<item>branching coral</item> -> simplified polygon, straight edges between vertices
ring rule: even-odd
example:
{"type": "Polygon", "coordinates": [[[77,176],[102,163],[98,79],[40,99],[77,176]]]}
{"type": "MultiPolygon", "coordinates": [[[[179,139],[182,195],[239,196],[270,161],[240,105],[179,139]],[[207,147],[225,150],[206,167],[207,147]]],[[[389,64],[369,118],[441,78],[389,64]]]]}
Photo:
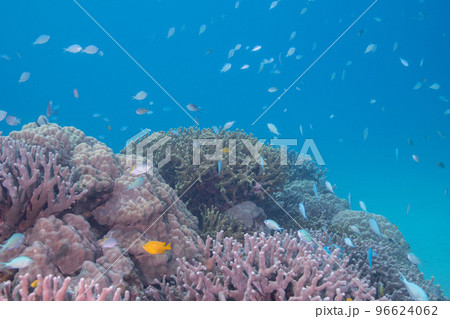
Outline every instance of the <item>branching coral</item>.
{"type": "Polygon", "coordinates": [[[252,192],[255,180],[263,186],[267,192],[271,193],[279,189],[288,177],[288,170],[286,165],[282,165],[279,152],[275,148],[259,143],[256,138],[241,131],[220,131],[217,135],[209,129],[188,128],[190,129],[179,129],[175,131],[154,133],[148,137],[152,142],[145,145],[141,142],[129,143],[122,153],[131,154],[153,152],[154,163],[158,163],[165,158],[167,149],[171,149],[170,161],[160,168],[159,172],[168,184],[175,189],[179,196],[186,191],[186,202],[189,209],[195,214],[199,215],[201,205],[214,206],[220,210],[224,210],[236,204],[254,197],[255,202],[259,197],[252,192]],[[218,164],[219,158],[213,160],[206,157],[213,154],[218,148],[222,161],[220,175],[218,171],[218,164]],[[152,148],[155,143],[164,139],[165,142],[163,146],[156,149],[152,148]],[[194,162],[194,153],[199,154],[198,162],[194,162]],[[264,170],[260,163],[260,155],[264,161],[264,170]],[[202,141],[214,144],[202,145],[202,141]],[[257,158],[253,156],[258,153],[257,158]],[[200,180],[194,184],[197,179],[200,180]]]}
{"type": "Polygon", "coordinates": [[[162,281],[157,281],[146,290],[149,297],[156,300],[344,300],[350,298],[357,300],[371,300],[376,288],[370,288],[368,284],[354,276],[351,267],[347,267],[347,260],[340,260],[340,267],[335,263],[339,250],[332,251],[331,258],[323,249],[314,247],[310,244],[298,243],[297,239],[293,238],[288,234],[265,237],[263,233],[253,236],[245,235],[245,245],[241,244],[231,238],[221,239],[222,233],[218,233],[217,239],[213,241],[210,237],[204,243],[199,237],[198,244],[204,254],[196,261],[190,262],[184,258],[177,260],[179,264],[176,276],[172,276],[170,281],[166,276],[162,281]]]}
{"type": "Polygon", "coordinates": [[[68,167],[64,167],[58,164],[58,155],[51,153],[44,154],[44,149],[39,146],[31,146],[24,142],[16,141],[6,137],[0,137],[1,148],[0,153],[0,181],[1,185],[0,194],[0,239],[5,239],[16,230],[23,231],[32,225],[38,218],[51,216],[62,212],[68,209],[85,195],[85,191],[77,192],[75,184],[71,182],[74,171],[68,167]]]}
{"type": "MultiPolygon", "coordinates": [[[[50,276],[43,277],[40,275],[37,276],[37,286],[30,293],[30,275],[28,274],[20,277],[20,283],[13,289],[10,281],[0,284],[0,301],[12,300],[31,301],[35,301],[39,300],[44,301],[101,301],[112,300],[117,301],[121,300],[121,288],[114,289],[111,287],[101,289],[95,283],[88,284],[82,279],[75,291],[70,291],[69,286],[71,281],[70,277],[65,278],[50,276]]],[[[129,300],[129,292],[125,291],[124,296],[124,300],[129,300]]]]}
{"type": "MultiPolygon", "coordinates": [[[[334,247],[338,247],[340,251],[339,256],[339,262],[343,258],[348,259],[348,265],[352,266],[356,275],[370,284],[370,286],[377,288],[375,298],[401,301],[406,300],[412,300],[400,279],[399,272],[401,272],[411,281],[423,288],[426,292],[431,300],[443,300],[443,294],[439,287],[433,284],[434,279],[426,280],[417,266],[412,264],[406,257],[409,251],[406,246],[402,247],[396,242],[389,241],[386,237],[382,241],[378,238],[364,237],[365,231],[358,235],[353,234],[344,234],[340,235],[321,230],[319,231],[310,231],[311,236],[316,240],[326,244],[330,250],[334,247]],[[344,243],[344,237],[351,236],[354,247],[350,247],[344,243]],[[368,256],[368,251],[370,247],[373,252],[372,261],[372,266],[370,267],[368,256]]],[[[386,220],[383,223],[379,217],[378,219],[385,229],[393,228],[385,232],[392,234],[399,242],[404,241],[403,237],[399,238],[400,232],[395,233],[391,232],[395,227],[386,220]]],[[[357,215],[361,212],[352,212],[357,215]]]]}
{"type": "Polygon", "coordinates": [[[25,141],[32,145],[39,146],[45,154],[51,153],[58,155],[58,163],[64,166],[72,167],[73,172],[70,181],[77,184],[78,191],[87,190],[86,194],[81,201],[76,204],[79,211],[85,210],[89,210],[108,199],[114,185],[114,178],[119,177],[119,173],[117,162],[112,150],[102,143],[91,137],[87,137],[82,131],[72,127],[61,127],[56,124],[51,124],[39,126],[35,123],[31,123],[24,126],[21,131],[15,131],[10,133],[10,138],[19,141],[25,141]]]}
{"type": "Polygon", "coordinates": [[[201,211],[199,232],[201,237],[205,239],[209,236],[215,236],[218,232],[223,231],[226,237],[232,237],[239,241],[243,241],[244,235],[247,231],[247,228],[240,222],[236,219],[226,215],[213,208],[204,207],[201,211]]]}

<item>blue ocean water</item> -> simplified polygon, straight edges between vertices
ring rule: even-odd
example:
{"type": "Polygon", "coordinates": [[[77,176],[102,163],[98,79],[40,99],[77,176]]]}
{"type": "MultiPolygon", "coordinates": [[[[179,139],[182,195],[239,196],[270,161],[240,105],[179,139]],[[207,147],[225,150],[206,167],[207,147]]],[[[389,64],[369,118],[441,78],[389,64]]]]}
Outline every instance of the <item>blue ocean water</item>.
{"type": "MultiPolygon", "coordinates": [[[[329,181],[337,185],[336,194],[345,199],[350,191],[353,209],[359,209],[358,200],[364,200],[370,212],[384,215],[399,228],[423,263],[421,268],[427,278],[434,276],[447,294],[450,289],[450,278],[447,273],[450,253],[448,232],[450,201],[443,192],[450,187],[450,151],[448,137],[450,115],[444,115],[450,100],[449,21],[446,13],[450,6],[446,1],[379,0],[259,121],[251,125],[261,114],[286,89],[338,38],[373,1],[279,1],[276,7],[269,11],[272,1],[240,1],[237,9],[235,1],[195,1],[141,0],[121,1],[78,1],[130,55],[182,106],[192,102],[203,108],[199,118],[201,127],[222,126],[227,121],[235,121],[234,128],[241,128],[261,138],[273,138],[266,125],[273,122],[283,137],[297,139],[300,147],[304,138],[313,138],[326,163],[329,181]],[[366,47],[374,42],[377,46],[376,52],[365,54],[366,47]],[[218,72],[226,62],[233,65],[227,73],[218,72]],[[229,59],[228,52],[238,44],[243,46],[229,59]],[[285,55],[291,46],[297,49],[291,57],[285,55]],[[262,60],[273,60],[258,72],[262,60]],[[168,39],[168,29],[175,26],[175,34],[168,39]],[[417,81],[424,83],[420,89],[412,90],[417,81]],[[428,88],[434,83],[440,83],[438,91],[428,88]],[[262,45],[261,51],[251,52],[255,45],[262,45]],[[204,34],[198,34],[202,24],[207,26],[204,34]],[[243,64],[250,64],[249,70],[239,70],[243,64]],[[279,88],[276,93],[267,92],[270,87],[279,88]],[[445,168],[438,168],[437,161],[447,164],[445,168]],[[419,156],[419,163],[413,161],[412,154],[419,156]],[[401,63],[400,58],[408,61],[407,67],[401,63]],[[289,40],[294,30],[297,36],[289,40]],[[369,135],[363,138],[366,127],[369,135]],[[396,161],[395,148],[400,156],[396,161]]],[[[98,25],[71,0],[34,2],[19,0],[2,3],[0,13],[0,55],[6,54],[10,59],[0,58],[0,108],[22,119],[22,125],[32,121],[45,112],[49,100],[60,107],[53,121],[62,126],[74,126],[101,140],[118,152],[129,138],[145,127],[154,131],[193,126],[193,122],[161,88],[140,69],[98,25]],[[75,42],[83,47],[94,43],[105,55],[71,54],[62,50],[75,42]],[[38,47],[31,44],[41,34],[51,35],[49,42],[38,47]],[[24,83],[17,83],[21,72],[31,72],[30,79],[24,83]],[[137,115],[135,110],[141,106],[150,109],[154,114],[137,115]],[[131,100],[141,90],[149,93],[144,101],[131,100]],[[73,93],[75,87],[80,94],[77,100],[73,93]]],[[[2,121],[0,127],[4,135],[15,129],[2,121]]]]}

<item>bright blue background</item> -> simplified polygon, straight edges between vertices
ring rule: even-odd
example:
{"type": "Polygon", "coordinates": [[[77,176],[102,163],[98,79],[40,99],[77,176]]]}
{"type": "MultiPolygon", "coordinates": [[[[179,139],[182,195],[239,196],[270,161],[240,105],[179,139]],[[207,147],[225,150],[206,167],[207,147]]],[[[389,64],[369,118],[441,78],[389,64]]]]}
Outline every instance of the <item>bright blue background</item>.
{"type": "MultiPolygon", "coordinates": [[[[276,97],[287,87],[370,5],[371,1],[318,0],[311,2],[282,0],[270,11],[271,0],[258,1],[242,0],[237,10],[233,1],[80,0],[88,12],[183,105],[194,103],[203,108],[200,118],[201,128],[236,120],[235,126],[263,138],[272,138],[265,124],[274,123],[284,138],[300,138],[299,125],[303,126],[305,137],[314,139],[327,164],[329,180],[338,185],[337,194],[345,199],[351,191],[354,209],[359,209],[357,202],[363,199],[369,211],[384,215],[397,225],[423,263],[422,269],[428,278],[433,274],[447,292],[450,288],[450,279],[447,271],[450,258],[449,238],[450,198],[444,198],[444,188],[450,188],[450,152],[448,138],[441,138],[435,130],[450,134],[450,115],[444,115],[450,104],[439,100],[440,95],[450,98],[450,57],[448,11],[450,7],[447,1],[380,0],[297,84],[302,90],[291,89],[255,126],[250,125],[276,97]],[[262,73],[258,73],[259,62],[273,57],[281,74],[271,74],[272,64],[266,65],[262,73]],[[243,47],[228,61],[228,51],[240,42],[243,47]],[[364,54],[366,46],[374,42],[378,47],[374,53],[364,54]],[[226,62],[232,63],[232,69],[222,75],[219,71],[226,62]],[[294,56],[284,58],[291,45],[297,48],[294,56]],[[423,88],[413,91],[414,83],[425,80],[423,88]],[[427,87],[436,82],[442,86],[437,92],[427,87]],[[257,53],[246,49],[258,44],[263,46],[257,53]],[[363,143],[363,132],[366,127],[370,129],[367,140],[363,143]],[[175,34],[167,40],[168,29],[176,27],[175,34]],[[205,33],[198,36],[201,24],[207,24],[205,33]],[[412,153],[420,156],[420,164],[412,161],[412,153]],[[400,57],[409,61],[409,68],[400,64],[400,57]],[[447,164],[446,169],[438,168],[436,160],[447,164]],[[280,89],[275,93],[267,93],[272,85],[280,89]],[[295,30],[298,35],[289,42],[290,33],[295,30]],[[245,63],[251,64],[248,70],[238,69],[245,63]],[[399,162],[395,158],[394,151],[398,146],[399,162]],[[295,60],[296,54],[303,54],[303,59],[295,60]],[[300,15],[301,8],[307,8],[305,15],[300,15]],[[398,42],[398,50],[393,51],[394,42],[398,42]],[[345,68],[346,76],[342,82],[341,75],[345,68]],[[282,66],[277,61],[281,51],[282,66]],[[315,41],[318,49],[310,50],[315,41]],[[408,203],[412,209],[406,216],[408,203]],[[408,146],[408,137],[415,143],[408,146]],[[337,78],[329,80],[334,71],[337,78]],[[423,57],[423,67],[418,66],[423,57]]],[[[193,124],[190,118],[175,105],[73,1],[16,1],[2,2],[0,13],[0,54],[7,54],[12,60],[0,59],[0,108],[22,119],[24,125],[45,113],[48,100],[61,105],[56,123],[74,126],[102,140],[119,152],[126,140],[144,127],[157,131],[193,124]],[[95,43],[105,56],[66,53],[62,50],[75,42],[84,47],[95,43]],[[50,42],[39,47],[30,44],[41,34],[50,34],[50,42]],[[144,89],[149,95],[145,101],[132,101],[131,96],[144,89]],[[139,107],[149,107],[155,114],[138,116],[134,111],[139,107]],[[26,70],[32,73],[29,82],[18,84],[19,75],[26,70]],[[79,100],[73,97],[73,88],[78,88],[79,100]],[[99,119],[91,116],[96,112],[103,114],[99,119]],[[127,131],[120,131],[121,126],[129,126],[127,131]]],[[[6,135],[12,129],[3,121],[0,128],[6,135]]]]}

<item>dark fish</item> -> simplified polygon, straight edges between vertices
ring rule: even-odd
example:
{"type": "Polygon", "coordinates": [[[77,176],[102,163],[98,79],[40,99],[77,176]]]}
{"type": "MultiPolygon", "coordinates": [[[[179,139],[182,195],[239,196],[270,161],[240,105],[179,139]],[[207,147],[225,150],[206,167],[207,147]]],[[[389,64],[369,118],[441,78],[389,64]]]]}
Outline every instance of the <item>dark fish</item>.
{"type": "Polygon", "coordinates": [[[358,36],[362,36],[365,32],[365,29],[361,29],[358,33],[358,36]]]}
{"type": "Polygon", "coordinates": [[[409,138],[408,137],[407,141],[410,146],[413,146],[414,145],[413,141],[409,138]]]}
{"type": "Polygon", "coordinates": [[[445,164],[439,161],[436,162],[436,163],[438,167],[443,168],[445,168],[445,164]]]}

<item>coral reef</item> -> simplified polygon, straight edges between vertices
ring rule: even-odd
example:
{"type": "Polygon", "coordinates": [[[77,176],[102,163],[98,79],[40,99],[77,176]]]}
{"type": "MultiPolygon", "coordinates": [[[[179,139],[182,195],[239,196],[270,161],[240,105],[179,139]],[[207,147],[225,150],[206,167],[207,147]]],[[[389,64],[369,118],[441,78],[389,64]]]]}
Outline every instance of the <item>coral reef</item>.
{"type": "Polygon", "coordinates": [[[4,240],[16,230],[23,231],[35,223],[38,218],[45,217],[60,213],[71,208],[73,204],[85,195],[85,191],[77,192],[76,186],[71,180],[75,171],[57,163],[59,155],[51,153],[44,155],[44,149],[38,145],[31,146],[25,142],[12,140],[8,137],[0,137],[1,148],[0,159],[0,240],[4,240]]]}
{"type": "Polygon", "coordinates": [[[259,207],[254,203],[250,201],[245,201],[234,206],[228,209],[224,213],[225,215],[240,221],[244,226],[250,230],[250,232],[261,231],[263,230],[264,222],[266,216],[263,209],[259,207]]]}
{"type": "Polygon", "coordinates": [[[20,231],[24,240],[12,244],[0,253],[0,262],[7,262],[19,256],[27,256],[33,260],[32,264],[20,269],[0,269],[0,300],[118,300],[122,297],[127,300],[343,300],[412,300],[399,277],[399,272],[424,289],[431,300],[445,300],[442,290],[432,280],[426,280],[418,267],[408,260],[409,246],[399,230],[383,216],[350,210],[348,202],[335,196],[325,185],[325,172],[308,156],[288,151],[287,162],[292,165],[281,165],[285,153],[270,145],[258,144],[256,138],[243,132],[219,130],[217,134],[208,129],[189,128],[157,133],[146,133],[128,145],[128,149],[116,155],[104,144],[72,127],[62,127],[44,122],[25,125],[21,130],[0,138],[0,242],[20,231]],[[150,171],[137,173],[132,166],[145,161],[131,152],[153,152],[155,164],[163,159],[169,146],[172,152],[171,161],[159,168],[149,166],[150,171]],[[263,234],[265,218],[272,218],[289,231],[268,236],[263,234]],[[171,244],[171,249],[163,253],[148,253],[142,246],[150,240],[171,244]],[[299,239],[295,230],[300,226],[307,229],[313,239],[311,244],[299,239]],[[376,219],[381,233],[381,238],[370,227],[369,218],[376,219]],[[198,165],[193,165],[194,149],[201,149],[198,165]],[[367,252],[370,247],[376,254],[369,265],[367,252]],[[298,203],[305,205],[307,219],[299,212],[298,203]],[[207,156],[217,150],[221,156],[213,159],[207,156]],[[291,219],[273,200],[272,196],[295,220],[291,219]],[[352,240],[354,247],[344,244],[346,236],[352,240]],[[165,141],[165,148],[154,147],[161,141],[165,141]],[[219,175],[217,163],[220,159],[222,164],[219,175]],[[312,187],[317,185],[318,199],[312,187]],[[223,138],[223,144],[214,143],[223,138]],[[253,158],[256,153],[263,158],[253,158]]]}
{"type": "Polygon", "coordinates": [[[287,184],[282,191],[274,194],[275,199],[293,218],[284,213],[279,213],[281,210],[279,206],[272,203],[266,205],[272,209],[266,210],[268,216],[282,216],[276,220],[287,228],[299,229],[299,225],[304,228],[318,229],[329,226],[332,219],[337,213],[349,207],[348,201],[339,198],[328,190],[326,188],[323,181],[319,180],[296,180],[287,184]],[[303,202],[306,212],[307,219],[304,218],[299,210],[298,204],[303,202]],[[315,196],[313,188],[313,184],[316,184],[320,202],[315,196]],[[295,223],[292,218],[296,221],[295,223]]]}
{"type": "MultiPolygon", "coordinates": [[[[29,301],[104,301],[108,300],[121,301],[121,289],[112,287],[104,288],[100,290],[99,286],[93,283],[89,285],[82,279],[75,290],[70,290],[71,277],[63,279],[61,277],[47,276],[43,277],[37,274],[37,285],[30,294],[30,274],[20,276],[20,283],[13,289],[10,281],[0,284],[0,301],[14,300],[29,301]]],[[[129,300],[130,296],[129,291],[124,291],[123,300],[129,300]]]]}
{"type": "Polygon", "coordinates": [[[228,216],[213,208],[204,207],[201,211],[201,215],[199,221],[199,233],[201,238],[205,239],[209,236],[215,236],[218,232],[223,231],[226,237],[232,237],[239,241],[243,241],[245,233],[249,230],[238,220],[232,217],[228,216]]]}
{"type": "MultiPolygon", "coordinates": [[[[412,264],[406,257],[409,252],[408,246],[400,247],[395,247],[392,242],[387,239],[380,240],[379,237],[373,238],[362,238],[361,235],[352,235],[342,234],[342,236],[332,232],[320,230],[318,231],[310,230],[309,233],[316,242],[325,243],[328,249],[336,248],[339,250],[338,263],[343,259],[348,259],[348,266],[353,267],[355,276],[366,282],[372,287],[376,287],[376,292],[373,298],[399,301],[412,300],[400,279],[399,272],[403,273],[408,279],[423,288],[431,300],[444,300],[443,293],[439,288],[433,284],[434,279],[429,280],[425,280],[424,276],[417,266],[412,264]],[[355,247],[348,247],[344,242],[345,236],[350,236],[355,247]],[[373,251],[372,262],[371,268],[368,259],[368,251],[370,247],[373,251]]],[[[382,216],[370,214],[377,219],[383,227],[380,229],[395,229],[395,227],[391,224],[382,216]]],[[[396,229],[395,238],[401,242],[400,237],[405,242],[400,232],[396,229]]],[[[350,211],[358,216],[360,212],[350,211]]]]}
{"type": "Polygon", "coordinates": [[[28,124],[20,131],[11,133],[10,137],[1,137],[2,146],[1,183],[0,220],[3,232],[1,239],[5,239],[15,232],[24,232],[25,240],[20,247],[2,252],[0,261],[8,261],[20,255],[32,258],[34,263],[21,270],[6,270],[6,279],[11,279],[14,285],[19,285],[19,277],[27,273],[32,277],[39,275],[72,276],[71,285],[76,285],[82,280],[95,281],[100,289],[112,286],[130,290],[132,298],[139,298],[143,293],[143,285],[166,274],[174,274],[177,266],[175,258],[185,256],[192,257],[196,252],[196,248],[187,244],[188,240],[197,236],[198,222],[190,213],[171,187],[166,184],[158,173],[145,175],[146,184],[135,188],[130,187],[136,177],[129,174],[131,167],[126,156],[113,154],[112,150],[93,138],[85,136],[83,132],[71,127],[60,127],[55,124],[44,125],[28,124]],[[172,250],[163,255],[152,255],[143,250],[142,245],[149,240],[163,241],[172,243],[172,250]],[[106,236],[114,238],[119,246],[111,248],[102,248],[97,241],[106,236]],[[17,192],[21,198],[14,197],[17,192]]]}
{"type": "MultiPolygon", "coordinates": [[[[184,204],[177,196],[173,189],[168,186],[156,172],[143,176],[145,182],[141,187],[129,189],[136,177],[128,174],[124,174],[115,180],[114,190],[109,200],[92,211],[92,216],[99,225],[108,227],[109,231],[105,236],[115,238],[121,247],[127,248],[131,258],[137,266],[145,282],[169,273],[174,273],[176,268],[175,258],[185,256],[192,257],[196,250],[186,243],[197,236],[198,222],[196,218],[189,213],[184,204]],[[165,255],[150,255],[142,249],[143,244],[150,240],[171,243],[173,249],[165,255]]],[[[127,166],[129,162],[125,156],[119,154],[118,159],[121,170],[125,172],[131,171],[131,167],[127,166]]]]}
{"type": "MultiPolygon", "coordinates": [[[[42,218],[37,221],[26,240],[29,244],[40,242],[48,248],[46,255],[50,258],[55,265],[63,275],[72,275],[79,271],[84,261],[87,260],[93,261],[95,258],[96,242],[93,234],[90,230],[89,224],[85,221],[83,217],[70,214],[66,214],[62,219],[58,219],[53,216],[46,218],[42,218]],[[86,224],[82,227],[88,231],[79,230],[77,224],[86,224]]],[[[43,274],[48,264],[33,263],[26,271],[34,272],[43,274]]],[[[35,260],[34,254],[34,250],[26,249],[23,254],[35,260]]]]}
{"type": "Polygon", "coordinates": [[[177,260],[179,264],[176,276],[166,277],[161,281],[157,281],[147,289],[147,293],[151,299],[160,300],[343,300],[350,298],[357,300],[371,300],[376,288],[371,288],[367,283],[354,276],[352,268],[346,266],[348,260],[341,260],[341,268],[334,261],[340,251],[336,250],[329,256],[323,249],[314,248],[312,244],[299,243],[288,234],[265,237],[263,233],[254,236],[246,235],[244,245],[231,238],[222,239],[222,233],[218,233],[216,240],[209,238],[204,242],[198,237],[198,243],[204,253],[200,262],[190,262],[184,258],[177,260]]]}
{"type": "Polygon", "coordinates": [[[26,141],[31,145],[39,146],[47,153],[58,154],[58,158],[62,166],[67,166],[74,169],[74,173],[71,179],[72,183],[76,183],[79,190],[87,190],[87,194],[78,206],[83,205],[85,209],[90,209],[107,200],[114,185],[114,179],[120,175],[114,152],[104,144],[92,137],[88,137],[81,131],[73,127],[61,127],[56,124],[51,124],[39,126],[35,123],[31,123],[24,126],[21,131],[15,131],[10,133],[10,138],[15,140],[26,141]]]}
{"type": "Polygon", "coordinates": [[[145,145],[140,141],[129,143],[122,153],[136,154],[137,150],[142,154],[153,151],[154,163],[158,163],[166,157],[166,150],[171,149],[170,161],[159,169],[160,174],[169,185],[176,190],[178,195],[185,194],[185,201],[189,210],[199,217],[201,205],[213,206],[222,211],[246,200],[252,200],[256,202],[262,197],[263,193],[256,194],[252,191],[256,181],[262,185],[267,192],[271,193],[280,189],[288,177],[288,167],[280,164],[280,153],[273,147],[261,144],[258,151],[265,161],[264,168],[260,165],[260,159],[255,160],[248,148],[255,148],[258,142],[256,138],[241,131],[226,131],[222,130],[217,134],[209,129],[188,128],[150,134],[147,138],[152,142],[145,145]],[[164,139],[164,147],[152,149],[153,144],[164,139]],[[193,151],[199,151],[198,166],[194,162],[193,151]],[[208,159],[207,155],[212,155],[217,150],[221,158],[208,159]],[[221,171],[218,175],[218,160],[222,160],[221,171]],[[201,145],[201,139],[214,144],[201,145]]]}

